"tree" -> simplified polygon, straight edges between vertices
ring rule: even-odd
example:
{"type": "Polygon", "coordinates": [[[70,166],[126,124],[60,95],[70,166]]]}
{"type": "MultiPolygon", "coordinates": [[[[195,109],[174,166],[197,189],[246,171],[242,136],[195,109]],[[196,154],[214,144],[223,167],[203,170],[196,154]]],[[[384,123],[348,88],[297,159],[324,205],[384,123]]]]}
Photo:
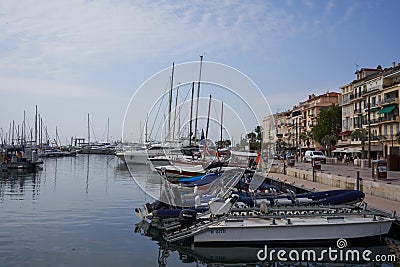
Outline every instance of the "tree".
{"type": "Polygon", "coordinates": [[[399,131],[396,135],[396,139],[398,144],[400,144],[400,133],[399,131]]]}
{"type": "Polygon", "coordinates": [[[254,151],[257,150],[261,151],[262,133],[262,128],[261,126],[257,126],[254,130],[253,132],[247,134],[246,136],[249,141],[249,148],[254,151]]]}
{"type": "Polygon", "coordinates": [[[279,153],[283,150],[285,150],[287,145],[285,141],[281,139],[278,139],[275,144],[276,146],[276,151],[280,152],[279,153]]]}
{"type": "Polygon", "coordinates": [[[313,135],[312,131],[307,131],[309,132],[302,132],[299,137],[302,142],[303,140],[304,145],[308,146],[307,147],[307,149],[309,149],[311,142],[312,138],[313,140],[313,135]]]}
{"type": "Polygon", "coordinates": [[[336,145],[338,141],[338,140],[337,136],[333,135],[328,135],[324,137],[323,137],[321,141],[321,144],[325,146],[327,146],[326,147],[328,151],[328,155],[331,156],[332,146],[336,145]]]}
{"type": "Polygon", "coordinates": [[[364,150],[365,142],[368,138],[368,133],[366,129],[362,128],[361,129],[357,129],[352,132],[351,134],[351,138],[354,140],[356,140],[361,141],[362,149],[362,154],[361,156],[363,160],[365,157],[365,152],[364,150]]]}
{"type": "Polygon", "coordinates": [[[313,139],[317,142],[322,144],[322,139],[326,136],[333,135],[337,137],[341,130],[341,118],[342,114],[341,107],[336,104],[332,104],[327,110],[321,109],[317,117],[317,124],[313,127],[312,131],[313,139]]]}
{"type": "Polygon", "coordinates": [[[219,148],[223,148],[230,147],[231,145],[231,140],[222,140],[222,142],[220,141],[215,142],[216,146],[219,148]]]}

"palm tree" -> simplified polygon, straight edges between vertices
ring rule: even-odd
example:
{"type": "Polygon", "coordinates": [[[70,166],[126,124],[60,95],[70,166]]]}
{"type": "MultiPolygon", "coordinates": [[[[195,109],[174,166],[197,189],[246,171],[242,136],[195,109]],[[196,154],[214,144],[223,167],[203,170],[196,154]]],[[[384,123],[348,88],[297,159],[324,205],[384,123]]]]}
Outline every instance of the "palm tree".
{"type": "Polygon", "coordinates": [[[283,150],[285,150],[287,145],[286,142],[281,139],[278,139],[275,144],[276,146],[276,150],[280,152],[283,150]]]}
{"type": "Polygon", "coordinates": [[[309,132],[302,132],[299,137],[302,142],[303,140],[303,142],[307,147],[308,150],[310,145],[311,143],[310,139],[311,140],[313,139],[313,135],[312,131],[307,131],[309,132]]]}
{"type": "Polygon", "coordinates": [[[329,156],[331,156],[331,154],[332,146],[336,145],[338,141],[338,138],[334,135],[327,135],[323,137],[321,141],[322,145],[326,146],[327,147],[329,156]]]}
{"type": "Polygon", "coordinates": [[[354,141],[356,139],[360,141],[361,141],[362,149],[362,154],[361,156],[363,160],[365,157],[365,150],[364,152],[365,141],[367,141],[368,137],[368,133],[366,129],[362,128],[360,129],[355,130],[351,133],[351,137],[354,141]]]}

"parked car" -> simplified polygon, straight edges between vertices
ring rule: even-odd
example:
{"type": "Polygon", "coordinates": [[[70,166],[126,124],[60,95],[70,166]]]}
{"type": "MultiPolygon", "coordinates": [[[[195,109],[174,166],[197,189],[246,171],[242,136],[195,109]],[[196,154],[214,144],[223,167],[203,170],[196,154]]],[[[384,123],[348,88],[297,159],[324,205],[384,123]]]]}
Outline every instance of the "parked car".
{"type": "Polygon", "coordinates": [[[311,162],[313,158],[318,159],[320,159],[322,163],[326,163],[326,158],[322,151],[314,151],[308,150],[310,151],[306,151],[305,156],[305,161],[307,162],[311,162]]]}

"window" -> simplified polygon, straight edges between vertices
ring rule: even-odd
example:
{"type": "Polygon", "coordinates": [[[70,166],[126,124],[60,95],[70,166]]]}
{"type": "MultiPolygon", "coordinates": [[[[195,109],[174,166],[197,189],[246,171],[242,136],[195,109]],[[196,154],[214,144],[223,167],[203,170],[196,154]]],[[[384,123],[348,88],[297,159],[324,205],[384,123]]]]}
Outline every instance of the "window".
{"type": "Polygon", "coordinates": [[[387,125],[384,125],[384,135],[387,135],[387,125]]]}

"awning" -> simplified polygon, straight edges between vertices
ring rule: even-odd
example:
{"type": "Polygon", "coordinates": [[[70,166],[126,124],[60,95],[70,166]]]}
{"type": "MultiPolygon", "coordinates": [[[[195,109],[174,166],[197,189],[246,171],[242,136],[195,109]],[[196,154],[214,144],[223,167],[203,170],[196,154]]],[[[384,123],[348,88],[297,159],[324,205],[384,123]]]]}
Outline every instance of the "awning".
{"type": "Polygon", "coordinates": [[[373,112],[379,110],[379,108],[377,107],[373,107],[375,108],[371,108],[370,111],[371,112],[373,112]]]}
{"type": "Polygon", "coordinates": [[[349,149],[348,147],[348,152],[351,153],[360,153],[361,152],[361,148],[351,147],[349,149]]]}
{"type": "Polygon", "coordinates": [[[345,148],[341,147],[339,147],[337,148],[331,152],[335,153],[340,153],[345,151],[345,148]]]}
{"type": "Polygon", "coordinates": [[[396,108],[397,104],[393,104],[382,108],[378,113],[379,114],[387,114],[391,112],[396,108]]]}

